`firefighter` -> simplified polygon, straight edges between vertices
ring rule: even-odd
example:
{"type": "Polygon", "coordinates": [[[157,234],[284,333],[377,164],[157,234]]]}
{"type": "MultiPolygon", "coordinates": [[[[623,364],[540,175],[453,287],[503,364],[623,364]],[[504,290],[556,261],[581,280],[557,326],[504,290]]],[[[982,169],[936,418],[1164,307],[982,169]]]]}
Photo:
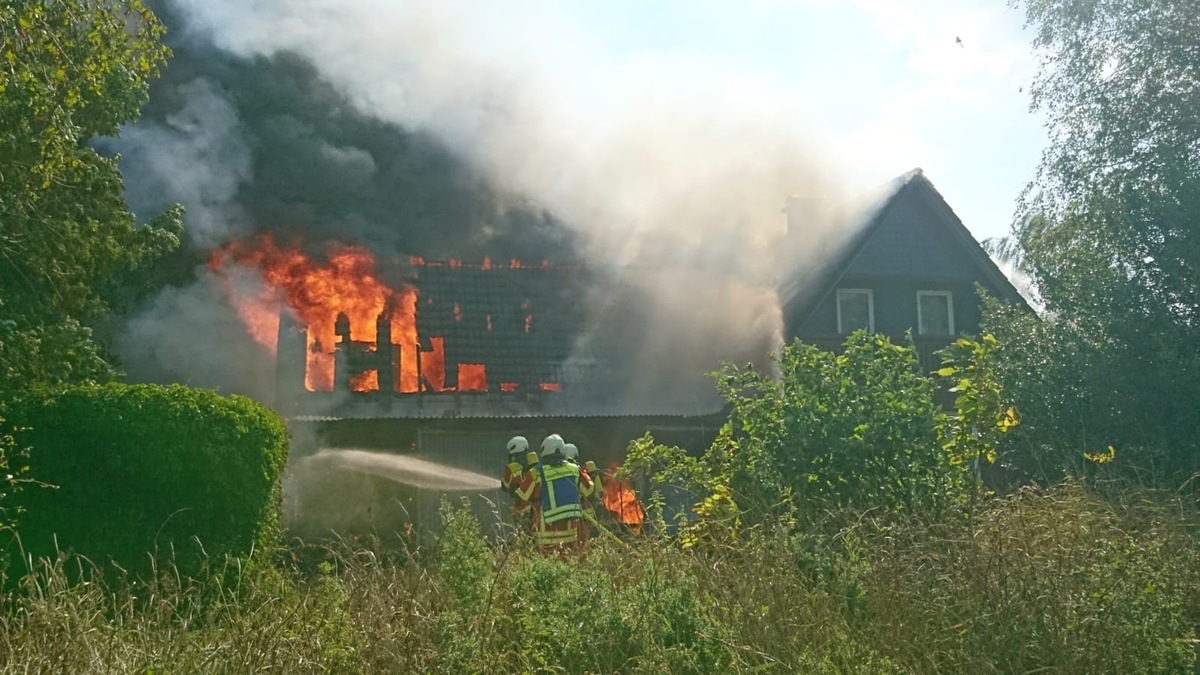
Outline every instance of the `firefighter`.
{"type": "Polygon", "coordinates": [[[529,442],[524,436],[513,436],[506,445],[508,462],[503,475],[501,488],[512,497],[512,521],[519,531],[527,530],[530,523],[527,517],[527,503],[517,497],[516,492],[525,477],[527,470],[520,462],[523,457],[528,458],[529,442]]]}
{"type": "Polygon", "coordinates": [[[534,529],[539,546],[543,552],[578,547],[582,541],[582,517],[581,494],[591,494],[592,486],[590,478],[576,465],[567,461],[564,453],[566,444],[559,434],[551,434],[544,439],[541,445],[539,463],[531,467],[515,494],[521,500],[533,506],[534,529]]]}
{"type": "Polygon", "coordinates": [[[603,513],[603,509],[597,510],[594,507],[595,503],[603,505],[604,489],[605,486],[603,482],[601,473],[598,469],[594,461],[589,460],[584,464],[584,469],[592,483],[592,494],[589,499],[588,508],[592,509],[593,523],[596,528],[602,527],[597,517],[599,514],[603,513]]]}
{"type": "Polygon", "coordinates": [[[524,436],[515,436],[506,443],[508,462],[502,478],[502,489],[512,495],[520,485],[524,477],[525,469],[519,462],[529,452],[529,442],[524,436]]]}
{"type": "MultiPolygon", "coordinates": [[[[584,521],[581,525],[581,534],[585,544],[593,533],[593,529],[600,527],[594,506],[594,499],[602,495],[600,480],[594,462],[589,461],[581,471],[581,476],[586,476],[591,484],[590,490],[581,490],[581,508],[584,521]]],[[[572,443],[566,443],[564,447],[564,459],[578,467],[579,463],[577,446],[572,443]]]]}

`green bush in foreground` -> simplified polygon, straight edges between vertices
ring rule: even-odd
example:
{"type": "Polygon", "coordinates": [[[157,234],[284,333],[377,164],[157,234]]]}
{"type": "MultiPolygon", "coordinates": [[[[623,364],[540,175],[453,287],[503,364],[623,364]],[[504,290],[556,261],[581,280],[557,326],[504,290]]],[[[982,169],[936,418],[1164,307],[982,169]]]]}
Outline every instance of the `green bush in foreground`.
{"type": "MultiPolygon", "coordinates": [[[[83,387],[27,399],[9,410],[20,444],[29,447],[30,476],[51,487],[28,486],[14,498],[23,511],[16,539],[7,541],[9,554],[53,558],[61,551],[73,552],[106,567],[109,561],[136,576],[151,571],[151,555],[171,554],[175,567],[184,574],[196,574],[206,559],[219,560],[226,555],[245,558],[254,548],[275,543],[279,534],[279,476],[286,458],[288,434],[278,416],[247,397],[221,397],[214,392],[173,386],[111,384],[98,387],[83,387]]],[[[25,572],[15,562],[9,578],[25,572]]]]}

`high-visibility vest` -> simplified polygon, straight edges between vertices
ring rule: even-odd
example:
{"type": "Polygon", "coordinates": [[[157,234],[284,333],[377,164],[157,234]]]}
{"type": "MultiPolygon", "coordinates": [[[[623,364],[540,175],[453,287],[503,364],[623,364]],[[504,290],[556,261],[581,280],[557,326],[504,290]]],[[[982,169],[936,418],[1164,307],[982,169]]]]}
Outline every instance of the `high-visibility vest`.
{"type": "Polygon", "coordinates": [[[549,524],[572,518],[582,518],[582,513],[579,492],[580,468],[568,462],[553,466],[537,465],[542,487],[541,494],[542,522],[549,524]]]}

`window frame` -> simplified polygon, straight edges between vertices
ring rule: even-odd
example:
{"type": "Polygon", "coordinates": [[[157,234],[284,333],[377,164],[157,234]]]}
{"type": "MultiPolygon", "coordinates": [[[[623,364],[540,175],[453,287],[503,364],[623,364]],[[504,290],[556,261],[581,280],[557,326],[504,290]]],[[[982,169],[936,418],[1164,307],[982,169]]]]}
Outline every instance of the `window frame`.
{"type": "Polygon", "coordinates": [[[953,295],[953,291],[943,290],[919,290],[916,292],[917,304],[917,323],[918,335],[935,337],[947,335],[952,336],[956,335],[955,329],[953,295]],[[948,313],[947,320],[948,333],[944,334],[936,334],[923,332],[922,297],[929,296],[945,297],[947,302],[947,309],[948,313]]]}
{"type": "Polygon", "coordinates": [[[839,335],[844,335],[849,334],[849,331],[844,330],[842,314],[842,299],[843,295],[857,294],[866,294],[868,307],[868,325],[867,330],[871,333],[875,332],[873,289],[865,288],[837,288],[836,299],[837,325],[839,335]]]}

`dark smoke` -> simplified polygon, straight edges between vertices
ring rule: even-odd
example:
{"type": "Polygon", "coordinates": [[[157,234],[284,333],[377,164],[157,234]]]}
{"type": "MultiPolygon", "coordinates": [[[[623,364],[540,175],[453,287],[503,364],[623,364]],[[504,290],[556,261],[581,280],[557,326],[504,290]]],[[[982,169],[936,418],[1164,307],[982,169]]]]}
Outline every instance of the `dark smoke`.
{"type": "Polygon", "coordinates": [[[214,47],[193,33],[167,5],[154,8],[171,30],[167,41],[175,54],[161,77],[152,84],[150,101],[138,123],[122,130],[121,138],[99,142],[100,151],[121,154],[127,199],[138,217],[149,218],[176,202],[186,207],[186,245],[166,266],[175,284],[129,317],[115,344],[132,380],[182,382],[257,396],[267,395],[268,355],[238,332],[238,321],[218,291],[206,280],[203,264],[209,251],[232,238],[270,232],[283,242],[298,238],[317,256],[331,242],[366,246],[384,263],[420,256],[429,259],[554,261],[579,264],[575,233],[530,200],[494,188],[484,175],[428,134],[409,130],[359,111],[302,57],[289,52],[243,59],[214,47]],[[257,368],[244,368],[246,360],[257,360],[257,368]]]}
{"type": "Polygon", "coordinates": [[[407,130],[358,111],[301,56],[286,52],[268,57],[240,58],[211,46],[186,31],[175,14],[162,6],[155,9],[172,30],[167,40],[175,54],[160,80],[155,81],[142,119],[111,146],[127,158],[125,173],[131,205],[137,212],[152,216],[171,198],[186,206],[193,244],[207,250],[228,236],[260,232],[292,232],[312,241],[337,241],[363,245],[384,256],[473,259],[574,259],[571,232],[537,205],[494,189],[485,177],[427,134],[407,130]],[[209,176],[209,180],[187,179],[189,175],[209,176]]]}
{"type": "MultiPolygon", "coordinates": [[[[230,1],[162,0],[153,8],[167,25],[174,58],[154,86],[144,118],[103,149],[122,154],[129,202],[144,219],[176,200],[187,208],[188,244],[165,275],[175,285],[134,313],[114,342],[133,380],[220,383],[223,391],[259,395],[270,356],[253,344],[245,356],[229,357],[228,328],[237,321],[202,271],[207,252],[231,238],[272,232],[281,242],[299,237],[317,254],[329,242],[366,246],[383,262],[427,259],[552,261],[581,269],[567,289],[587,311],[571,359],[612,358],[616,379],[629,385],[618,397],[635,406],[645,401],[712,399],[712,386],[701,378],[723,359],[760,362],[782,337],[770,253],[783,227],[779,207],[788,191],[821,181],[823,163],[791,133],[776,133],[770,121],[690,108],[663,98],[628,96],[628,106],[614,100],[612,118],[594,128],[566,117],[534,74],[524,79],[519,59],[498,65],[467,51],[470,32],[456,33],[454,9],[429,1],[395,6],[382,1],[345,7],[328,0],[302,12],[284,0],[243,5],[230,1]],[[329,38],[319,43],[301,37],[316,29],[329,38]],[[253,370],[238,365],[245,358],[267,363],[253,370]],[[358,25],[377,8],[375,24],[358,25]]],[[[811,236],[819,239],[826,223],[812,223],[811,236]]]]}

